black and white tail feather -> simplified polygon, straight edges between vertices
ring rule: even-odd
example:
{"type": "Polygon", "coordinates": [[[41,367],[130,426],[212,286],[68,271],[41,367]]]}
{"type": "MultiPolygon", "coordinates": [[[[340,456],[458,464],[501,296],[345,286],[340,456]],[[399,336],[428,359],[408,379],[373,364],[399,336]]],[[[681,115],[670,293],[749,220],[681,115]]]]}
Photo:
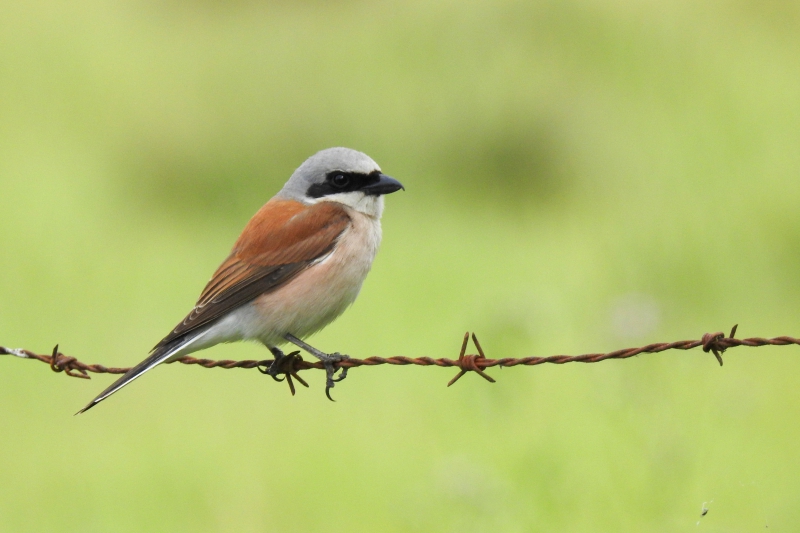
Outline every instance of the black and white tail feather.
{"type": "Polygon", "coordinates": [[[189,345],[203,335],[201,334],[189,338],[183,337],[163,345],[156,346],[148,357],[132,368],[101,393],[82,409],[74,414],[78,415],[90,409],[142,375],[146,372],[162,363],[166,362],[178,352],[189,345]]]}

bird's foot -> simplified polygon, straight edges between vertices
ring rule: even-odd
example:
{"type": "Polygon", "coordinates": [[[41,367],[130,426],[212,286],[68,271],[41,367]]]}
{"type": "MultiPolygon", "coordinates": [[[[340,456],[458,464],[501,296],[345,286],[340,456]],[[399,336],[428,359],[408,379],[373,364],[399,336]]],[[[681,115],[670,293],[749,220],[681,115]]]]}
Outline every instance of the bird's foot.
{"type": "Polygon", "coordinates": [[[349,359],[351,358],[348,356],[337,352],[330,354],[325,354],[326,358],[321,358],[326,370],[326,388],[325,392],[328,399],[332,401],[336,401],[330,396],[330,390],[334,387],[336,382],[340,382],[346,378],[349,367],[343,367],[337,364],[349,359]],[[337,370],[341,370],[340,375],[336,376],[337,370]]]}
{"type": "Polygon", "coordinates": [[[258,370],[263,374],[269,375],[274,381],[287,381],[292,395],[295,395],[295,388],[292,379],[293,377],[305,387],[310,387],[297,373],[297,369],[296,364],[302,361],[302,358],[299,350],[285,355],[281,350],[275,347],[269,347],[275,359],[267,368],[263,370],[258,366],[258,370]],[[279,378],[280,375],[285,375],[285,378],[279,378]]]}
{"type": "Polygon", "coordinates": [[[291,334],[286,334],[285,339],[302,348],[322,362],[326,371],[326,388],[325,392],[328,399],[334,401],[330,394],[330,390],[334,387],[336,382],[340,382],[346,378],[349,367],[339,365],[341,362],[350,359],[349,356],[336,352],[328,354],[309,345],[291,334]],[[337,370],[341,370],[340,374],[336,376],[337,370]]]}

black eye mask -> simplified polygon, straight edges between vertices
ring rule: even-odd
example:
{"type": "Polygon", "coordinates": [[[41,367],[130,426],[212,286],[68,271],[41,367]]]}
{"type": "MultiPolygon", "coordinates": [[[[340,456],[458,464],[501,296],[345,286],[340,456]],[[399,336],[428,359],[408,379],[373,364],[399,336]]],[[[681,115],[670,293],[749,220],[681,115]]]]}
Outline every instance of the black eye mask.
{"type": "Polygon", "coordinates": [[[353,192],[363,190],[368,193],[369,186],[379,184],[382,174],[378,171],[367,174],[338,171],[329,172],[324,182],[311,185],[307,191],[307,195],[312,198],[318,198],[334,194],[353,192]]]}

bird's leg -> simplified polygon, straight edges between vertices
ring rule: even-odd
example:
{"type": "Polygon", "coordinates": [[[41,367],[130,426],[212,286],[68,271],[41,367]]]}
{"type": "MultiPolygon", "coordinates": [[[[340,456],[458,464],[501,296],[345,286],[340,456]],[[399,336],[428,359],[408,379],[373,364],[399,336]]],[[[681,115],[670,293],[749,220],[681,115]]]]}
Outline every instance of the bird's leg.
{"type": "Polygon", "coordinates": [[[334,401],[330,395],[330,389],[334,387],[336,382],[341,381],[347,377],[348,367],[340,367],[341,373],[338,377],[334,377],[337,371],[336,364],[348,359],[350,357],[337,352],[330,354],[325,353],[313,347],[291,334],[287,334],[283,337],[288,341],[303,349],[315,357],[321,360],[325,367],[326,371],[326,395],[330,401],[334,401]]]}
{"type": "Polygon", "coordinates": [[[283,351],[276,347],[266,346],[274,356],[274,360],[266,371],[261,372],[269,375],[276,381],[283,381],[283,379],[279,379],[278,375],[283,373],[280,369],[282,361],[286,356],[283,351]]]}

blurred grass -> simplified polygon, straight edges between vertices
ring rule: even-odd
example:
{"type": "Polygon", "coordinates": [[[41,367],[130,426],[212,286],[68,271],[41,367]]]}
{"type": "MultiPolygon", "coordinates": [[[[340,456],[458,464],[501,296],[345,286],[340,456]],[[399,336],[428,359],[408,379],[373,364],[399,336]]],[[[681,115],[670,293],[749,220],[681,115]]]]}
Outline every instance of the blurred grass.
{"type": "MultiPolygon", "coordinates": [[[[647,342],[691,338],[740,323],[741,336],[796,334],[800,257],[800,150],[800,10],[793,2],[570,2],[373,3],[35,2],[0,4],[0,241],[4,257],[0,288],[0,344],[45,351],[58,341],[67,354],[110,365],[132,365],[183,316],[247,220],[305,157],[326,146],[343,145],[366,151],[408,190],[388,198],[382,250],[357,304],[313,343],[357,355],[455,356],[464,330],[476,330],[491,357],[599,351],[647,342]]],[[[689,531],[790,530],[799,520],[798,401],[796,348],[732,351],[722,370],[704,353],[663,354],[603,364],[494,370],[497,386],[469,376],[445,390],[451,371],[414,368],[360,369],[336,390],[337,404],[324,400],[321,375],[295,397],[256,373],[165,366],[84,417],[69,416],[109,382],[106,376],[86,382],[51,374],[38,363],[3,359],[0,375],[0,531],[689,531]]],[[[263,347],[230,344],[204,352],[214,358],[262,358],[263,347]]]]}

